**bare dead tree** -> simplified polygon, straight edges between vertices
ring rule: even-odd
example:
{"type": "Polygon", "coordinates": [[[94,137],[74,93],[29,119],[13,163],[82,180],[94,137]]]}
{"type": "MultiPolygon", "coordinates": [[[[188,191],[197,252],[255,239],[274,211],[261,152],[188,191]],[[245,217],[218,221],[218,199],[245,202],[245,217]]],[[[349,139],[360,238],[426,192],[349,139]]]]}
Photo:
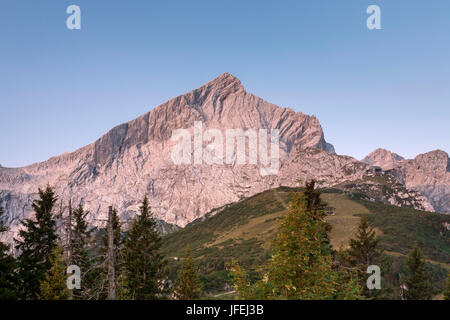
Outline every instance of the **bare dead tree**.
{"type": "Polygon", "coordinates": [[[72,265],[72,209],[71,198],[69,201],[69,211],[67,227],[67,265],[72,265]]]}
{"type": "Polygon", "coordinates": [[[108,293],[107,300],[116,300],[116,293],[115,270],[115,260],[114,239],[113,216],[112,206],[109,206],[108,217],[108,224],[107,228],[108,234],[108,293]]]}

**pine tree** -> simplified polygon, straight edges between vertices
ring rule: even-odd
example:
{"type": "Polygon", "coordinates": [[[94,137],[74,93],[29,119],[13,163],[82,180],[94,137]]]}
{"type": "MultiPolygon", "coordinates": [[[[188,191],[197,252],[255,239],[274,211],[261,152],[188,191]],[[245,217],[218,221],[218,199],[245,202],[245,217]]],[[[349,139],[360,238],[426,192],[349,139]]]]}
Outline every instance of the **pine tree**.
{"type": "Polygon", "coordinates": [[[321,196],[321,190],[315,187],[315,179],[305,183],[305,186],[303,191],[303,195],[301,199],[305,210],[316,220],[322,220],[324,216],[324,211],[326,204],[322,201],[321,196]]]}
{"type": "MultiPolygon", "coordinates": [[[[306,212],[308,212],[310,217],[315,220],[320,221],[320,226],[324,245],[330,245],[329,234],[332,228],[330,224],[324,221],[326,204],[321,197],[321,193],[320,189],[315,187],[316,181],[312,180],[306,183],[300,199],[301,204],[306,212]]],[[[301,183],[301,179],[297,182],[301,183]]]]}
{"type": "Polygon", "coordinates": [[[73,289],[73,295],[75,299],[89,299],[91,294],[90,290],[94,281],[94,274],[92,270],[92,264],[88,252],[92,245],[92,234],[97,228],[89,228],[86,217],[90,212],[85,211],[80,203],[77,209],[73,213],[74,225],[72,226],[72,259],[71,263],[80,267],[81,273],[81,290],[73,289]]]}
{"type": "Polygon", "coordinates": [[[40,280],[40,287],[39,300],[67,300],[69,296],[69,291],[67,287],[66,278],[66,269],[63,263],[62,258],[62,249],[57,245],[53,250],[52,254],[50,258],[51,266],[50,270],[45,274],[44,280],[40,280]]]}
{"type": "Polygon", "coordinates": [[[315,183],[308,183],[305,192],[293,193],[287,215],[282,222],[277,235],[273,243],[272,258],[264,268],[262,279],[249,290],[245,276],[236,273],[240,268],[233,267],[231,276],[238,280],[234,285],[235,289],[250,295],[238,298],[253,299],[354,299],[359,297],[359,288],[353,280],[344,279],[333,267],[332,251],[329,242],[327,233],[329,229],[323,219],[323,204],[320,199],[320,194],[311,190],[315,183]]]}
{"type": "Polygon", "coordinates": [[[134,218],[125,243],[124,250],[124,266],[126,274],[128,289],[131,299],[145,300],[159,298],[163,292],[162,287],[166,271],[165,267],[166,263],[160,252],[161,244],[161,238],[156,229],[156,222],[153,218],[149,208],[147,196],[145,196],[140,209],[140,215],[134,218]]]}
{"type": "Polygon", "coordinates": [[[446,279],[446,288],[444,292],[444,300],[450,300],[450,272],[449,272],[446,279]]]}
{"type": "Polygon", "coordinates": [[[369,224],[367,217],[363,216],[360,221],[356,235],[356,239],[350,239],[349,243],[350,247],[348,251],[350,257],[355,265],[363,265],[364,272],[368,265],[374,264],[375,259],[381,255],[381,252],[378,248],[378,244],[379,240],[376,235],[375,231],[369,224]]]}
{"type": "Polygon", "coordinates": [[[425,268],[425,262],[422,257],[421,251],[416,244],[409,255],[407,263],[408,269],[408,277],[406,283],[407,290],[405,290],[405,298],[408,300],[429,300],[431,297],[431,292],[429,284],[429,280],[426,273],[425,268]]]}
{"type": "Polygon", "coordinates": [[[367,267],[376,263],[374,262],[381,263],[382,250],[378,248],[379,239],[377,237],[374,229],[369,224],[367,217],[363,216],[360,221],[356,235],[356,239],[350,239],[349,244],[349,249],[341,252],[343,263],[357,269],[360,286],[363,288],[363,295],[367,297],[372,297],[374,294],[367,288],[366,283],[367,271],[367,267]]]}
{"type": "MultiPolygon", "coordinates": [[[[17,265],[16,260],[9,254],[10,246],[0,241],[0,300],[14,300],[18,298],[18,291],[17,293],[18,281],[17,276],[15,272],[17,265]]],[[[8,227],[6,227],[3,221],[4,210],[0,206],[0,234],[8,231],[8,227]]]]}
{"type": "Polygon", "coordinates": [[[195,268],[192,260],[190,247],[188,246],[186,250],[185,260],[184,260],[182,269],[180,271],[178,276],[179,278],[177,283],[175,287],[175,297],[180,300],[193,300],[200,299],[202,292],[200,280],[198,274],[198,270],[195,268]]]}
{"type": "Polygon", "coordinates": [[[51,266],[50,258],[57,242],[56,225],[52,211],[55,203],[57,199],[51,187],[47,186],[45,190],[39,189],[39,199],[33,201],[32,207],[35,213],[35,219],[27,219],[22,222],[23,229],[19,231],[20,240],[15,240],[17,244],[17,249],[21,252],[18,259],[19,269],[19,276],[21,280],[21,287],[22,291],[21,295],[23,299],[36,299],[40,291],[40,281],[44,280],[44,276],[51,266]]]}

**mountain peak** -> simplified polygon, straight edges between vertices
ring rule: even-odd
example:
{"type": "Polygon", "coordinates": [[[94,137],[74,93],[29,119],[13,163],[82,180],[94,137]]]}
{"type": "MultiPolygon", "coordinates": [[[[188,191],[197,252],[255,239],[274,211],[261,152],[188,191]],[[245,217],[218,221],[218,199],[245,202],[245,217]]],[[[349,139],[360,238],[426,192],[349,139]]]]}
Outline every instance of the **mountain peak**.
{"type": "Polygon", "coordinates": [[[227,72],[224,72],[217,77],[211,81],[209,82],[216,82],[233,81],[238,81],[240,84],[240,80],[238,78],[231,74],[227,72]]]}
{"type": "Polygon", "coordinates": [[[241,82],[238,78],[231,74],[227,72],[225,72],[220,75],[214,79],[210,81],[200,88],[207,88],[215,90],[218,90],[229,89],[234,92],[241,91],[245,92],[245,90],[241,82]]]}
{"type": "Polygon", "coordinates": [[[385,170],[388,170],[393,168],[395,163],[400,161],[405,160],[405,159],[397,154],[390,151],[382,148],[378,148],[361,160],[361,162],[371,165],[379,166],[385,170]]]}
{"type": "Polygon", "coordinates": [[[442,150],[438,149],[420,155],[425,156],[434,156],[438,157],[449,158],[449,157],[448,153],[442,150]]]}
{"type": "Polygon", "coordinates": [[[435,150],[422,154],[418,155],[414,160],[416,164],[427,164],[428,166],[432,166],[432,171],[436,172],[440,171],[445,172],[450,172],[450,160],[449,155],[445,151],[439,150],[435,150]]]}

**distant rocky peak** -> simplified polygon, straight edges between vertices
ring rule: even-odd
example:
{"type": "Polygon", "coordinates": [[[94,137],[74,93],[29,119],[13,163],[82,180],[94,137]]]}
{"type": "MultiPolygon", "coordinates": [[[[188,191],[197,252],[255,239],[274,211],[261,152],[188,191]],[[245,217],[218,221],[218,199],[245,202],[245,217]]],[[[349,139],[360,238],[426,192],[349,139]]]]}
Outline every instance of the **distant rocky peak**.
{"type": "Polygon", "coordinates": [[[242,85],[240,80],[236,77],[226,72],[225,72],[214,79],[210,81],[203,86],[196,90],[200,90],[204,88],[208,88],[216,90],[220,90],[229,89],[237,91],[245,91],[243,86],[242,85]]]}
{"type": "Polygon", "coordinates": [[[400,181],[408,188],[416,190],[426,196],[437,212],[450,213],[450,161],[447,153],[441,150],[437,150],[417,155],[414,159],[404,161],[400,163],[394,168],[393,173],[397,178],[400,181]]]}
{"type": "Polygon", "coordinates": [[[431,175],[435,176],[436,175],[444,175],[448,172],[450,172],[450,161],[449,157],[447,153],[441,150],[437,150],[418,155],[411,163],[415,166],[417,170],[420,170],[426,172],[431,175]]]}
{"type": "Polygon", "coordinates": [[[449,156],[445,151],[439,150],[435,150],[422,154],[418,155],[415,159],[418,161],[439,161],[443,163],[447,163],[449,160],[449,156]]]}
{"type": "Polygon", "coordinates": [[[397,163],[401,161],[405,160],[404,158],[399,155],[388,150],[381,148],[379,148],[374,151],[368,155],[362,160],[361,161],[367,164],[380,167],[384,170],[388,170],[392,169],[395,165],[397,163]]]}
{"type": "Polygon", "coordinates": [[[157,107],[136,119],[118,126],[111,130],[93,144],[93,165],[109,165],[123,153],[135,146],[141,146],[152,142],[163,143],[169,141],[174,130],[192,128],[195,121],[200,121],[205,129],[209,128],[222,130],[233,129],[255,129],[278,129],[280,134],[281,148],[289,152],[290,146],[297,143],[307,147],[314,147],[334,153],[334,147],[325,141],[323,131],[317,118],[313,116],[306,115],[288,108],[283,108],[268,102],[246,91],[238,78],[228,73],[223,73],[203,86],[178,96],[157,107]]]}

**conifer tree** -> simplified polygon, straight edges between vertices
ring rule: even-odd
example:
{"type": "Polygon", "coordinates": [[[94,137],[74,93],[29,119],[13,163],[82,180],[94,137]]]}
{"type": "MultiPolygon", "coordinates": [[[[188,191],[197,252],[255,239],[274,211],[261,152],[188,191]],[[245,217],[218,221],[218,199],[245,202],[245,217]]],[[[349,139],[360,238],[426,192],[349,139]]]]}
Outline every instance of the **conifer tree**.
{"type": "Polygon", "coordinates": [[[33,201],[32,207],[34,211],[35,215],[34,219],[27,219],[22,222],[23,229],[19,231],[19,240],[15,240],[17,244],[17,248],[20,253],[18,260],[19,268],[19,275],[21,282],[21,286],[22,291],[21,295],[23,299],[36,299],[40,291],[40,281],[44,280],[44,276],[51,266],[50,258],[57,242],[56,223],[53,216],[52,210],[57,199],[51,187],[48,184],[45,190],[39,189],[39,199],[33,201]]]}
{"type": "Polygon", "coordinates": [[[73,211],[73,218],[74,220],[72,228],[72,259],[71,263],[80,267],[81,273],[81,290],[73,289],[73,295],[75,299],[89,299],[91,294],[90,291],[95,280],[91,261],[88,252],[92,245],[92,234],[97,228],[90,228],[85,217],[90,213],[84,210],[80,202],[77,209],[73,211]]]}
{"type": "Polygon", "coordinates": [[[166,263],[160,252],[161,244],[161,238],[156,229],[157,225],[151,214],[148,202],[147,196],[145,196],[140,209],[140,214],[134,218],[126,240],[124,248],[124,266],[130,298],[139,300],[158,299],[164,291],[162,290],[163,282],[166,272],[166,263]]]}
{"type": "Polygon", "coordinates": [[[450,272],[449,272],[446,279],[446,287],[444,293],[444,300],[450,300],[450,272]]]}
{"type": "Polygon", "coordinates": [[[359,297],[360,287],[351,279],[345,279],[333,268],[332,251],[329,244],[327,232],[328,228],[323,220],[323,205],[320,199],[320,194],[312,191],[313,183],[308,183],[305,192],[293,193],[287,215],[282,222],[277,235],[273,243],[272,257],[268,264],[264,267],[265,271],[261,279],[249,291],[244,275],[235,273],[241,269],[233,267],[231,276],[240,281],[234,284],[235,288],[250,296],[238,298],[255,299],[355,299],[359,297]]]}
{"type": "Polygon", "coordinates": [[[66,279],[67,279],[66,273],[66,269],[63,263],[62,258],[62,249],[57,245],[53,250],[52,254],[50,258],[51,263],[51,267],[49,271],[45,274],[44,280],[40,280],[40,287],[39,300],[67,300],[69,296],[69,291],[67,287],[66,279]]]}
{"type": "Polygon", "coordinates": [[[379,257],[382,251],[378,248],[378,244],[379,240],[376,235],[375,231],[369,224],[367,217],[363,216],[359,222],[358,229],[356,235],[356,239],[350,239],[349,243],[350,247],[348,252],[350,257],[355,265],[363,265],[364,270],[368,266],[374,263],[375,259],[379,257]]]}
{"type": "Polygon", "coordinates": [[[326,204],[322,201],[321,196],[321,190],[315,187],[315,180],[306,181],[301,200],[303,203],[304,208],[314,219],[318,220],[322,220],[324,216],[324,211],[326,204]]]}
{"type": "Polygon", "coordinates": [[[179,278],[175,287],[175,297],[180,300],[193,300],[200,299],[202,292],[200,280],[198,274],[198,270],[195,268],[192,260],[190,247],[188,246],[186,250],[185,260],[184,260],[182,269],[180,271],[178,276],[179,278]]]}
{"type": "MultiPolygon", "coordinates": [[[[311,180],[306,182],[300,201],[306,212],[308,212],[310,217],[315,220],[320,221],[320,227],[324,244],[329,245],[330,244],[329,237],[329,233],[332,228],[330,224],[324,221],[326,204],[321,197],[321,192],[319,188],[316,188],[316,180],[311,180]]],[[[297,182],[301,183],[301,179],[297,182]]]]}
{"type": "Polygon", "coordinates": [[[416,244],[409,255],[407,263],[408,269],[408,277],[406,283],[405,298],[408,300],[429,300],[431,297],[431,292],[429,284],[429,280],[426,273],[425,268],[425,262],[422,257],[421,251],[416,244]]]}
{"type": "MultiPolygon", "coordinates": [[[[15,272],[17,265],[16,260],[9,254],[10,246],[0,241],[0,300],[14,300],[18,298],[18,294],[17,290],[18,286],[18,281],[17,276],[15,272]]],[[[0,234],[8,231],[8,227],[5,226],[3,219],[4,211],[2,207],[0,207],[0,234]]]]}
{"type": "Polygon", "coordinates": [[[341,251],[343,263],[355,268],[357,269],[360,286],[363,288],[363,295],[367,297],[372,297],[373,293],[366,287],[367,270],[368,266],[372,265],[376,262],[381,264],[382,250],[378,248],[378,244],[379,240],[376,235],[375,231],[369,224],[367,217],[363,216],[359,223],[355,239],[350,239],[349,244],[349,249],[342,252],[341,251]]]}
{"type": "MultiPolygon", "coordinates": [[[[231,280],[232,286],[235,289],[236,299],[241,300],[256,300],[256,293],[254,293],[255,289],[251,284],[248,275],[239,264],[238,261],[233,259],[227,266],[231,280]]],[[[266,296],[266,292],[259,293],[259,298],[262,299],[266,296]]],[[[265,277],[264,281],[267,285],[267,277],[265,277]]],[[[263,290],[265,289],[263,286],[263,290]]]]}

